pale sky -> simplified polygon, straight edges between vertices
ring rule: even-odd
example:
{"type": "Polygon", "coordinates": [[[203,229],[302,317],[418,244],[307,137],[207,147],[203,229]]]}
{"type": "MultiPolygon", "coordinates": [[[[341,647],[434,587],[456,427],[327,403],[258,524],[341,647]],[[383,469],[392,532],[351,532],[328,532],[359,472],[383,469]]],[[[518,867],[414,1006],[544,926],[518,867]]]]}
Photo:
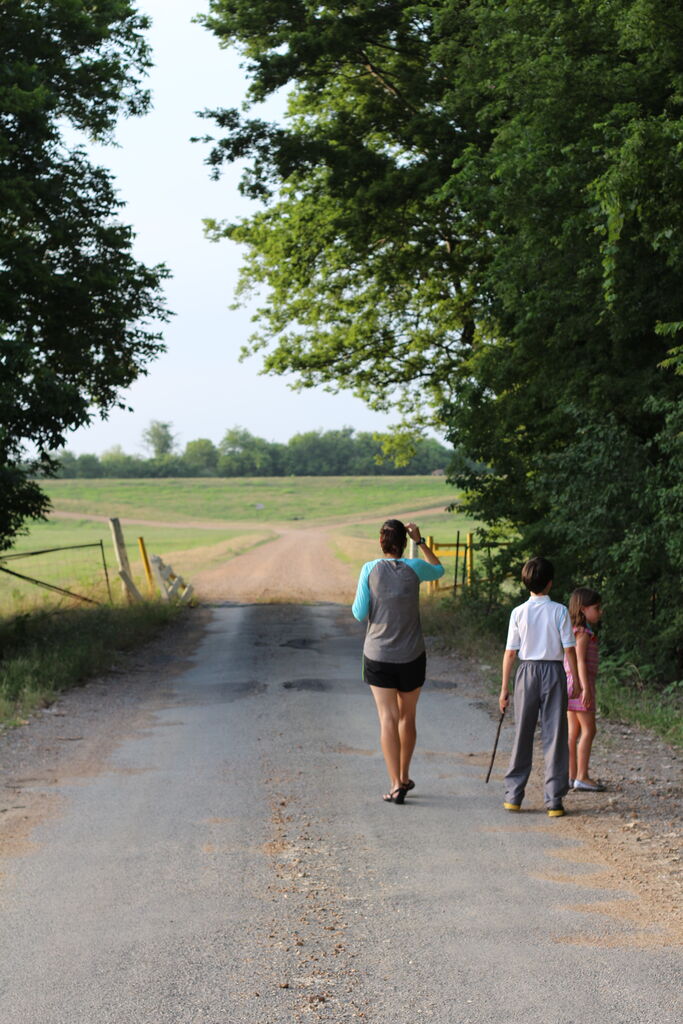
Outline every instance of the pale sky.
{"type": "MultiPolygon", "coordinates": [[[[156,62],[148,81],[153,93],[153,111],[144,118],[121,120],[117,133],[119,148],[96,148],[94,158],[114,172],[119,191],[126,204],[120,218],[137,232],[135,255],[145,263],[166,262],[174,276],[165,286],[169,307],[177,314],[165,328],[167,352],[150,365],[148,376],[135,383],[124,396],[134,412],[113,411],[107,421],[98,420],[68,436],[67,447],[76,453],[101,452],[117,444],[130,453],[142,452],[141,434],[152,419],[171,422],[181,447],[188,441],[202,436],[218,442],[228,428],[238,425],[267,440],[284,441],[300,431],[351,426],[367,432],[388,427],[393,419],[372,412],[350,394],[330,395],[321,389],[292,393],[283,378],[260,376],[258,356],[239,364],[239,349],[251,330],[249,310],[229,311],[241,258],[239,247],[229,241],[213,244],[203,238],[202,217],[230,218],[249,213],[250,205],[237,193],[238,169],[229,166],[219,182],[211,182],[204,160],[209,147],[190,143],[190,137],[212,132],[213,123],[199,119],[195,112],[205,108],[240,106],[246,88],[237,53],[219,48],[217,37],[190,20],[209,5],[203,0],[140,0],[137,6],[155,20],[149,36],[156,62]]],[[[276,101],[262,116],[277,117],[276,101]]]]}

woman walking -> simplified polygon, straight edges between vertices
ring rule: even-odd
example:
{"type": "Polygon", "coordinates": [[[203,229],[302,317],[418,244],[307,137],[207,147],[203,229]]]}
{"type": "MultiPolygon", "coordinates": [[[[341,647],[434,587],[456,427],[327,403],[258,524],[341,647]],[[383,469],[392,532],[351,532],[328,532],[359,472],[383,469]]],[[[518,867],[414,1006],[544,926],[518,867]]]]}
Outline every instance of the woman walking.
{"type": "Polygon", "coordinates": [[[361,570],[352,611],[357,620],[369,619],[363,649],[363,680],[370,685],[379,716],[381,745],[390,781],[390,790],[382,796],[385,801],[402,804],[408,791],[415,787],[408,772],[416,740],[415,718],[417,702],[425,679],[426,657],[419,612],[419,586],[422,581],[439,579],[444,573],[444,568],[428,546],[415,523],[403,524],[400,520],[389,519],[381,527],[379,538],[382,557],[366,563],[361,570]],[[403,558],[408,537],[419,545],[425,559],[403,558]]]}

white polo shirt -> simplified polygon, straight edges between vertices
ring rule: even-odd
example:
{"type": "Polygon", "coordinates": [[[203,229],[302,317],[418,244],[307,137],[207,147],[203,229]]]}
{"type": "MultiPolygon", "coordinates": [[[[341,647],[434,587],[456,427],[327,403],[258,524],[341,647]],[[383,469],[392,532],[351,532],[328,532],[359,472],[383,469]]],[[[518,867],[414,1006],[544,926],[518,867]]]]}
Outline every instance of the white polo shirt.
{"type": "Polygon", "coordinates": [[[564,657],[564,648],[577,646],[571,625],[568,609],[564,605],[551,601],[548,595],[532,595],[527,602],[513,609],[510,618],[506,649],[517,651],[521,660],[541,660],[562,661],[564,657]]]}

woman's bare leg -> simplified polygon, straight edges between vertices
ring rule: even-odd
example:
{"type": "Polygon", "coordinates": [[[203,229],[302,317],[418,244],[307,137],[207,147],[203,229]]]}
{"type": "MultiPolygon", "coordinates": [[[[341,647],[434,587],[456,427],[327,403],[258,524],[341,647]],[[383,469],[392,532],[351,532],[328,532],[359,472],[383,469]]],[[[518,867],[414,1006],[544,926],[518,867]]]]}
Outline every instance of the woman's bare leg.
{"type": "Polygon", "coordinates": [[[398,730],[400,745],[400,761],[399,765],[400,773],[399,777],[402,782],[406,783],[409,779],[410,764],[416,742],[416,707],[421,691],[421,686],[410,692],[397,691],[397,700],[399,716],[398,725],[398,730]]]}
{"type": "Polygon", "coordinates": [[[380,725],[380,736],[381,746],[390,782],[390,793],[400,786],[400,750],[399,727],[399,708],[396,689],[370,685],[377,709],[380,725]]]}
{"type": "Polygon", "coordinates": [[[577,746],[577,773],[575,777],[581,781],[593,783],[589,775],[589,763],[593,740],[596,733],[596,724],[594,712],[590,711],[575,712],[580,724],[580,734],[577,746]]]}
{"type": "Polygon", "coordinates": [[[569,779],[576,779],[577,775],[577,745],[580,732],[580,723],[578,717],[578,713],[573,711],[567,711],[568,727],[569,763],[569,779]]]}

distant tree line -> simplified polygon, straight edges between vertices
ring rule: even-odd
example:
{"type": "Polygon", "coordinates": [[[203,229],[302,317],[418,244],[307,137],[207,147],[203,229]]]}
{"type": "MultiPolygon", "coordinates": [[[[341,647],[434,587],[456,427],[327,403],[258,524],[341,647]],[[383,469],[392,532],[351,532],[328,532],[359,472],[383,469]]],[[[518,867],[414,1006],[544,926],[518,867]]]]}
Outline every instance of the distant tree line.
{"type": "Polygon", "coordinates": [[[317,430],[296,434],[286,443],[269,442],[240,427],[229,429],[217,445],[205,437],[189,441],[181,452],[177,448],[170,424],[154,420],[143,434],[143,443],[150,452],[150,457],[129,455],[118,445],[99,455],[93,454],[76,455],[68,451],[58,453],[60,467],[57,474],[63,478],[107,478],[217,477],[274,476],[418,475],[446,469],[453,453],[436,440],[424,438],[416,442],[414,455],[406,464],[398,467],[391,462],[383,461],[382,444],[372,433],[357,433],[350,427],[326,431],[317,430]]]}

